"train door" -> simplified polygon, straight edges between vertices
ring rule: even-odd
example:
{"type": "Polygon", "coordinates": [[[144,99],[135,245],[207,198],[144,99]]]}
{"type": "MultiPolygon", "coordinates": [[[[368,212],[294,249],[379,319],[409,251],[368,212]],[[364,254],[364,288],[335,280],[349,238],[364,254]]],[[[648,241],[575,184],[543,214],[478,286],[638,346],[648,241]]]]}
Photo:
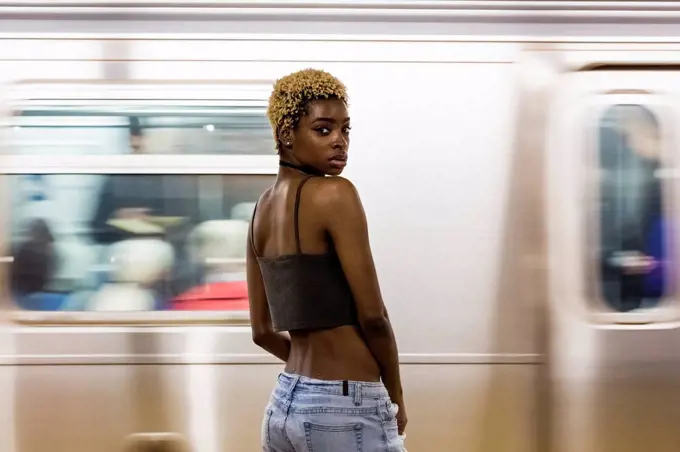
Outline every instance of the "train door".
{"type": "Polygon", "coordinates": [[[655,65],[672,55],[666,49],[580,46],[579,51],[554,53],[568,70],[556,77],[555,94],[549,107],[547,135],[546,182],[549,323],[548,376],[550,384],[551,448],[554,452],[628,452],[644,450],[668,452],[677,450],[680,438],[677,420],[680,416],[680,314],[677,283],[678,267],[678,180],[673,175],[679,156],[677,127],[680,116],[680,68],[655,65]]]}

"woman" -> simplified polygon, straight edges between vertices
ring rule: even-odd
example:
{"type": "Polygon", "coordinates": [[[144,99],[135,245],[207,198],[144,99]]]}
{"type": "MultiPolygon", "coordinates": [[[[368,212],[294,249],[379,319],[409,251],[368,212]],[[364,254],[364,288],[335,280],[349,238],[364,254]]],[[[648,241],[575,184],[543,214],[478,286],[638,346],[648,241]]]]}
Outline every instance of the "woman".
{"type": "Polygon", "coordinates": [[[400,451],[401,438],[407,421],[400,379],[397,349],[391,325],[380,292],[369,244],[365,214],[354,185],[339,176],[346,165],[350,125],[345,86],[325,71],[308,69],[291,74],[276,82],[269,103],[268,113],[280,157],[280,168],[276,182],[258,200],[251,224],[247,257],[247,277],[253,340],[257,345],[286,362],[285,372],[280,375],[265,412],[262,432],[263,452],[335,451],[400,451]]]}

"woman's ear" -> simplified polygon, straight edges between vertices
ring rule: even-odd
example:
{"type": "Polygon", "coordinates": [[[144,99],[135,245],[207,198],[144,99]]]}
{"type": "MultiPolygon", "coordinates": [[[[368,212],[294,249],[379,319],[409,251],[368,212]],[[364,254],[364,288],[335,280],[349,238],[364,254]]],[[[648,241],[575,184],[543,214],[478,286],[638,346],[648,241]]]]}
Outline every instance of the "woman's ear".
{"type": "Polygon", "coordinates": [[[283,127],[285,128],[280,129],[278,136],[279,136],[279,140],[282,146],[286,148],[290,148],[292,145],[293,137],[294,139],[292,130],[288,127],[283,127]]]}

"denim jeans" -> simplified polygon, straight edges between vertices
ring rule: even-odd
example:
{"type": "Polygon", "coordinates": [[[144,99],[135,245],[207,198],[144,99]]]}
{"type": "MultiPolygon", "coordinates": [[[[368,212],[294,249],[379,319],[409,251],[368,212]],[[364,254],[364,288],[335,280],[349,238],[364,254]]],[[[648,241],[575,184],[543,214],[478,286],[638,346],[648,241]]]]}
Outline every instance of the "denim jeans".
{"type": "Polygon", "coordinates": [[[262,426],[262,452],[402,452],[404,442],[398,435],[396,416],[398,407],[392,403],[383,384],[378,382],[338,381],[319,380],[285,373],[280,374],[266,409],[262,426]]]}

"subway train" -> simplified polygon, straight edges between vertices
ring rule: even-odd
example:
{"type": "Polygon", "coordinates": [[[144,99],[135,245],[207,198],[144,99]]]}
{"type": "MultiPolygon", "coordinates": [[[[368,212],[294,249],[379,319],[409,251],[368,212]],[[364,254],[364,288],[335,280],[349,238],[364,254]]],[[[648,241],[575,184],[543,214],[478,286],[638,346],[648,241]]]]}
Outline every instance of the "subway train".
{"type": "Polygon", "coordinates": [[[347,84],[353,128],[346,176],[357,186],[365,208],[381,289],[395,329],[409,420],[405,438],[408,451],[512,452],[676,452],[680,438],[680,300],[676,287],[678,177],[680,100],[680,2],[486,1],[201,1],[0,1],[0,304],[0,441],[3,452],[259,451],[265,404],[283,364],[254,345],[249,327],[245,263],[246,236],[255,201],[275,179],[279,167],[265,108],[274,80],[307,66],[328,70],[347,84]]]}

